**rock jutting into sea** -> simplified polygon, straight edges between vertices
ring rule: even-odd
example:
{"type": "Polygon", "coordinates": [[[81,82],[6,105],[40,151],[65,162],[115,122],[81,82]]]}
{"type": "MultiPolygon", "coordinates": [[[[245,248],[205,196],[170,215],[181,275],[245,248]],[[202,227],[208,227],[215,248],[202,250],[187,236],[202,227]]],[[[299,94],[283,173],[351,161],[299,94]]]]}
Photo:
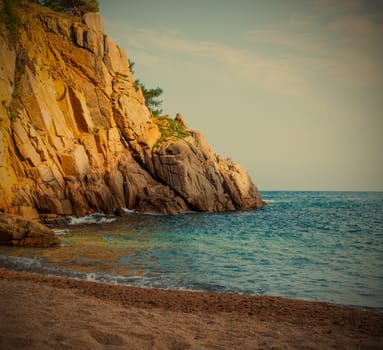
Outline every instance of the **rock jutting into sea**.
{"type": "Polygon", "coordinates": [[[223,211],[257,209],[263,206],[261,196],[245,170],[235,162],[215,155],[201,133],[189,128],[180,114],[175,118],[154,116],[147,107],[140,86],[134,82],[127,55],[104,31],[102,16],[96,13],[86,13],[82,18],[55,11],[32,2],[25,2],[22,8],[17,9],[22,23],[17,39],[12,41],[4,20],[0,23],[0,64],[0,211],[35,219],[44,216],[81,216],[95,212],[113,213],[123,207],[139,211],[174,214],[192,211],[223,211]]]}
{"type": "Polygon", "coordinates": [[[57,238],[52,230],[38,222],[20,216],[0,213],[0,245],[21,246],[50,247],[59,244],[59,239],[57,238]]]}

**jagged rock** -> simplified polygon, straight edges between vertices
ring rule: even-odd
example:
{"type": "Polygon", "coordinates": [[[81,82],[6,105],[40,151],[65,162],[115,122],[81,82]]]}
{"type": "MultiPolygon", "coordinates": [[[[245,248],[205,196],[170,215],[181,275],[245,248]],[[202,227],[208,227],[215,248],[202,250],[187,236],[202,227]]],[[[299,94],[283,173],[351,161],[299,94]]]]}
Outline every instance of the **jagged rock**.
{"type": "Polygon", "coordinates": [[[69,176],[75,176],[81,179],[87,174],[90,168],[89,160],[83,145],[75,145],[73,149],[72,149],[67,153],[63,153],[60,155],[61,167],[64,175],[69,176]]]}
{"type": "MultiPolygon", "coordinates": [[[[153,117],[146,105],[141,88],[135,84],[126,53],[105,33],[101,15],[93,13],[85,14],[82,18],[55,12],[32,2],[27,2],[19,11],[23,24],[18,45],[9,45],[4,35],[0,36],[0,185],[0,211],[36,218],[38,214],[48,216],[84,215],[97,211],[112,213],[124,207],[144,211],[175,214],[192,210],[205,211],[221,211],[259,208],[263,205],[260,195],[245,170],[232,161],[222,159],[216,156],[200,132],[189,130],[181,113],[171,122],[183,132],[166,134],[159,126],[159,119],[153,117]]],[[[0,29],[3,34],[8,31],[0,17],[0,29]]]]}
{"type": "Polygon", "coordinates": [[[225,190],[230,196],[236,209],[261,208],[264,204],[264,203],[259,195],[256,187],[255,187],[246,171],[237,163],[230,159],[224,160],[218,160],[218,167],[223,179],[223,186],[225,190]]]}
{"type": "Polygon", "coordinates": [[[132,82],[133,81],[131,71],[130,71],[128,58],[125,52],[114,42],[112,38],[107,35],[106,34],[104,42],[105,47],[104,48],[104,61],[106,65],[112,74],[115,75],[119,74],[123,77],[132,82]]]}
{"type": "Polygon", "coordinates": [[[99,57],[103,57],[104,53],[104,48],[103,41],[104,39],[102,33],[97,32],[93,30],[88,30],[84,32],[84,47],[88,49],[97,56],[99,57]]]}
{"type": "Polygon", "coordinates": [[[222,184],[222,179],[215,166],[213,159],[206,159],[202,151],[185,141],[176,139],[163,144],[153,153],[154,167],[157,176],[170,187],[174,189],[176,193],[180,195],[193,210],[202,211],[216,211],[233,210],[234,208],[230,200],[224,191],[222,184]]]}
{"type": "Polygon", "coordinates": [[[88,12],[83,15],[83,19],[86,25],[91,29],[97,32],[101,32],[102,34],[104,31],[104,25],[103,20],[100,14],[93,12],[88,12]]]}
{"type": "Polygon", "coordinates": [[[187,127],[186,121],[184,119],[182,114],[181,113],[177,113],[175,119],[178,123],[179,122],[182,126],[187,127]]]}
{"type": "Polygon", "coordinates": [[[0,244],[5,245],[22,246],[45,247],[53,246],[59,244],[59,240],[54,234],[52,230],[37,222],[19,216],[0,213],[0,244]]]}
{"type": "Polygon", "coordinates": [[[73,34],[74,39],[76,44],[81,47],[84,47],[84,29],[82,25],[75,23],[72,28],[73,34]]]}

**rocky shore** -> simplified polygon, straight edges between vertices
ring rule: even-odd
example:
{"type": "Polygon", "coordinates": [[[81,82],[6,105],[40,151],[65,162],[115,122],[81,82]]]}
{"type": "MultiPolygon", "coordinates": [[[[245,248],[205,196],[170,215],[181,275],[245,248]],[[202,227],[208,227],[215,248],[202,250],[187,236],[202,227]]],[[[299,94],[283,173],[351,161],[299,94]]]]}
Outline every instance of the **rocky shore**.
{"type": "Polygon", "coordinates": [[[9,349],[127,349],[336,349],[381,349],[383,344],[383,314],[359,309],[335,306],[324,303],[270,297],[157,290],[108,285],[97,283],[64,279],[12,271],[0,268],[0,348],[9,349]]]}

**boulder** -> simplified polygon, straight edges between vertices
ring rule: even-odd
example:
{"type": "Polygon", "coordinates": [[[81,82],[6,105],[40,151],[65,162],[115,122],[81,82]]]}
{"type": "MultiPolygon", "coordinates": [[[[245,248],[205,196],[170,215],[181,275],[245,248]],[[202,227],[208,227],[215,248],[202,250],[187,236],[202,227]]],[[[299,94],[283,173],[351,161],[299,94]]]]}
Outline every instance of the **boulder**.
{"type": "Polygon", "coordinates": [[[59,244],[59,239],[54,234],[52,230],[38,222],[20,216],[0,213],[0,244],[4,245],[38,247],[50,247],[59,244]]]}

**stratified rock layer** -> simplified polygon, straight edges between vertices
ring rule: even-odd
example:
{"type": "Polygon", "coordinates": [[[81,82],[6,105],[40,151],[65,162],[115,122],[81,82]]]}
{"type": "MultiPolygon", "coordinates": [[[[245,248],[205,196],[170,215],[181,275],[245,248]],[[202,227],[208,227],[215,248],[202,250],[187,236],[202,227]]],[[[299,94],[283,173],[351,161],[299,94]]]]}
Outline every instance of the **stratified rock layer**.
{"type": "MultiPolygon", "coordinates": [[[[23,29],[17,46],[10,45],[5,36],[0,36],[0,187],[0,211],[16,214],[33,218],[43,214],[74,215],[80,216],[93,212],[112,212],[124,207],[141,211],[165,213],[180,213],[190,211],[222,211],[259,208],[263,205],[260,195],[245,170],[233,161],[220,158],[213,153],[201,133],[188,129],[181,115],[174,121],[184,129],[184,135],[165,135],[146,106],[141,89],[135,85],[126,53],[104,32],[102,17],[95,13],[88,13],[81,18],[54,12],[31,2],[21,10],[23,29]]],[[[6,32],[5,25],[0,23],[1,32],[6,32]]]]}

